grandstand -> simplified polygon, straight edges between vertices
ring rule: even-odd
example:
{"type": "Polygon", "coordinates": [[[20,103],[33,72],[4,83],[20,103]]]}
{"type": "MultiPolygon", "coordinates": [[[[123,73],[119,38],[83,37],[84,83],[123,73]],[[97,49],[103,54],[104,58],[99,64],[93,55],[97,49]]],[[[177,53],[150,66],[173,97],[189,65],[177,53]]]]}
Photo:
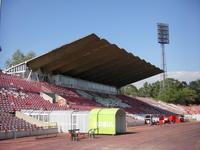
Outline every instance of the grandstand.
{"type": "MultiPolygon", "coordinates": [[[[17,111],[21,112],[38,110],[43,111],[66,110],[90,110],[97,107],[117,108],[121,108],[125,110],[127,114],[141,115],[150,114],[164,114],[166,115],[182,113],[175,108],[161,104],[138,98],[129,97],[125,95],[121,95],[118,89],[123,86],[160,73],[163,71],[160,69],[124,50],[93,34],[90,35],[56,49],[37,57],[7,69],[0,73],[0,109],[1,113],[0,132],[4,133],[13,131],[13,129],[19,131],[26,131],[45,130],[45,128],[31,123],[26,120],[20,119],[13,115],[17,111]]],[[[31,136],[35,134],[27,134],[31,136]]],[[[55,131],[48,131],[52,133],[55,131]]],[[[50,130],[48,127],[46,130],[50,130]]]]}
{"type": "Polygon", "coordinates": [[[42,81],[47,81],[59,85],[76,88],[98,91],[113,93],[116,93],[118,88],[123,86],[160,73],[162,72],[162,70],[124,50],[118,47],[114,44],[110,44],[109,42],[104,39],[101,39],[93,33],[76,41],[71,43],[55,49],[51,51],[28,61],[4,70],[5,73],[10,74],[17,74],[30,79],[42,81]]]}

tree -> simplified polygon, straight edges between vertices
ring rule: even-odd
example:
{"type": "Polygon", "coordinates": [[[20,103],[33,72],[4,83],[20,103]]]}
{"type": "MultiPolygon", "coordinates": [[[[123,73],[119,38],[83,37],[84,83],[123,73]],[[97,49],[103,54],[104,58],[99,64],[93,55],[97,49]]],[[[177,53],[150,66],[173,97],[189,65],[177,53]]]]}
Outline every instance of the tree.
{"type": "Polygon", "coordinates": [[[13,54],[11,59],[10,59],[6,61],[6,65],[7,67],[11,67],[12,66],[20,63],[24,61],[25,57],[23,53],[18,49],[13,53],[13,54]]]}
{"type": "Polygon", "coordinates": [[[194,90],[195,90],[198,96],[197,97],[195,100],[195,103],[200,104],[200,79],[198,79],[198,80],[190,82],[189,87],[194,90]]]}
{"type": "Polygon", "coordinates": [[[149,85],[146,81],[143,85],[144,86],[140,88],[139,91],[139,96],[147,97],[151,97],[151,95],[152,87],[150,83],[149,85]]]}
{"type": "Polygon", "coordinates": [[[152,91],[151,95],[153,98],[157,98],[159,94],[160,90],[160,82],[158,81],[154,83],[152,83],[152,89],[151,93],[152,91]]]}
{"type": "Polygon", "coordinates": [[[195,90],[192,89],[188,87],[182,89],[181,88],[179,92],[180,92],[179,96],[180,95],[179,99],[177,99],[176,103],[183,104],[187,104],[185,105],[191,104],[195,102],[195,100],[198,96],[195,90]]]}
{"type": "Polygon", "coordinates": [[[164,90],[160,91],[159,96],[158,94],[158,99],[159,99],[165,102],[171,103],[175,103],[176,100],[179,99],[179,93],[176,89],[175,91],[174,88],[170,87],[166,88],[164,90]]]}
{"type": "Polygon", "coordinates": [[[120,90],[122,94],[124,94],[133,96],[137,96],[138,94],[138,89],[133,85],[129,85],[122,87],[120,90]]]}
{"type": "Polygon", "coordinates": [[[29,51],[25,57],[25,60],[29,60],[35,57],[36,57],[36,55],[33,51],[29,51]]]}
{"type": "Polygon", "coordinates": [[[150,84],[146,82],[142,85],[144,86],[138,89],[134,86],[133,85],[129,85],[122,88],[121,87],[121,92],[124,94],[135,96],[147,97],[151,97],[155,99],[158,99],[165,102],[171,103],[188,105],[189,104],[200,104],[200,80],[192,81],[189,85],[185,82],[183,81],[181,82],[175,79],[171,78],[167,78],[165,81],[165,86],[164,90],[161,90],[160,87],[160,83],[163,81],[158,81],[154,83],[150,84]]]}
{"type": "Polygon", "coordinates": [[[29,51],[25,56],[18,48],[13,54],[10,60],[9,58],[5,63],[5,64],[7,68],[18,64],[30,59],[35,57],[36,55],[33,51],[29,51]]]}
{"type": "Polygon", "coordinates": [[[165,102],[174,103],[178,102],[176,101],[179,100],[180,96],[180,94],[179,89],[183,87],[180,81],[176,80],[172,78],[167,78],[165,81],[165,87],[161,92],[160,90],[157,98],[165,102]]]}
{"type": "Polygon", "coordinates": [[[182,104],[186,105],[195,103],[195,99],[197,98],[197,94],[195,90],[194,90],[189,87],[188,86],[186,82],[181,82],[177,80],[171,78],[167,78],[165,84],[165,89],[161,91],[160,92],[158,96],[158,100],[159,99],[166,102],[174,103],[178,104],[182,104]]]}

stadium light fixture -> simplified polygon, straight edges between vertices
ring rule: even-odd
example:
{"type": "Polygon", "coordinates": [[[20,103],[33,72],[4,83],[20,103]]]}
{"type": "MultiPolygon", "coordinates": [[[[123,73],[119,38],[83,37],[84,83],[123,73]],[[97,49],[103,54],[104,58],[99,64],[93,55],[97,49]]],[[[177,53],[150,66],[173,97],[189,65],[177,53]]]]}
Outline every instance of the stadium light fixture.
{"type": "Polygon", "coordinates": [[[158,40],[158,44],[159,42],[161,45],[161,68],[162,68],[164,72],[162,74],[162,78],[163,82],[161,82],[161,89],[163,90],[165,86],[165,82],[167,71],[166,65],[165,50],[165,44],[169,44],[169,25],[165,23],[157,23],[158,40]]]}
{"type": "Polygon", "coordinates": [[[158,32],[158,43],[163,44],[169,44],[169,28],[168,24],[163,23],[159,23],[157,24],[158,32]]]}

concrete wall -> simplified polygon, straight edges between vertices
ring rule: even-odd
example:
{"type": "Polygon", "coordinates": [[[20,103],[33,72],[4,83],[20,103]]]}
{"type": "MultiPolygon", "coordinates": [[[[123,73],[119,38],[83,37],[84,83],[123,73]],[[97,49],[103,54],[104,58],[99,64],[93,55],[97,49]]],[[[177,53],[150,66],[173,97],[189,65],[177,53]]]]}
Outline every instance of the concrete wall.
{"type": "Polygon", "coordinates": [[[0,140],[5,139],[12,139],[21,137],[34,136],[43,135],[56,134],[58,133],[58,129],[56,128],[52,128],[48,129],[43,129],[31,131],[32,130],[28,131],[16,131],[4,132],[0,132],[0,140]]]}
{"type": "Polygon", "coordinates": [[[54,75],[52,78],[52,79],[54,82],[54,84],[66,87],[74,88],[79,89],[84,89],[92,91],[97,91],[97,92],[101,91],[103,93],[116,94],[117,92],[117,91],[116,87],[102,84],[93,82],[80,79],[75,78],[68,76],[58,75],[54,75]]]}
{"type": "Polygon", "coordinates": [[[200,121],[200,114],[193,114],[191,115],[184,115],[185,119],[193,119],[199,121],[200,121]]]}
{"type": "Polygon", "coordinates": [[[55,94],[55,103],[56,101],[59,105],[60,106],[64,106],[66,103],[66,99],[61,96],[57,94],[55,94]]]}
{"type": "Polygon", "coordinates": [[[26,121],[32,124],[36,124],[36,126],[43,127],[47,127],[45,128],[51,127],[55,127],[58,125],[54,122],[49,123],[51,122],[44,122],[36,119],[21,112],[17,111],[16,112],[16,117],[17,117],[26,121]]]}
{"type": "Polygon", "coordinates": [[[52,103],[53,103],[53,98],[46,94],[42,92],[40,92],[40,96],[46,100],[52,103]]]}

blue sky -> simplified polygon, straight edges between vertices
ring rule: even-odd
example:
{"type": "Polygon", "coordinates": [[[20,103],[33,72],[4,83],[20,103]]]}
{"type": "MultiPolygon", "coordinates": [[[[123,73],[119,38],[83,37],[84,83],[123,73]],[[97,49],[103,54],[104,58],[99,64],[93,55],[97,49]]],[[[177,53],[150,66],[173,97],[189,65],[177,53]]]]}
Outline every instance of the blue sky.
{"type": "Polygon", "coordinates": [[[156,26],[157,22],[169,23],[170,33],[170,44],[166,46],[167,70],[171,72],[176,71],[188,71],[192,72],[196,71],[200,71],[200,0],[170,0],[166,1],[162,0],[103,0],[99,1],[89,0],[9,0],[3,0],[2,13],[0,31],[0,44],[2,48],[2,52],[0,52],[0,68],[4,68],[4,62],[9,58],[16,49],[19,49],[25,53],[32,49],[38,55],[44,53],[80,38],[89,34],[94,33],[101,37],[106,39],[110,42],[116,44],[120,47],[159,67],[160,67],[160,46],[157,42],[157,31],[156,26]]]}

